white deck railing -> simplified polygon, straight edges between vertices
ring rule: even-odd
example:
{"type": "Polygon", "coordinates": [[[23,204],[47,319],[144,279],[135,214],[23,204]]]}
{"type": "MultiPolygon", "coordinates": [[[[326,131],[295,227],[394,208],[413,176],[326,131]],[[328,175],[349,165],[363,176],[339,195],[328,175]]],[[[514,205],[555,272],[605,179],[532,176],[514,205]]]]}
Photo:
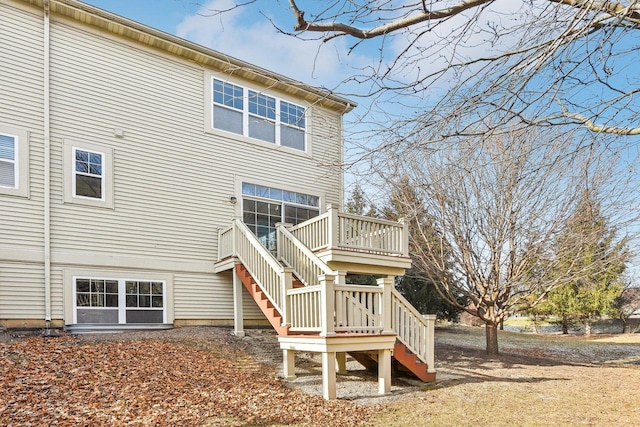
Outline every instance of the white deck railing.
{"type": "Polygon", "coordinates": [[[291,311],[290,322],[291,324],[290,331],[307,332],[322,332],[322,320],[321,311],[322,307],[321,298],[322,292],[320,284],[315,286],[308,286],[291,290],[287,292],[291,311]]]}
{"type": "Polygon", "coordinates": [[[234,220],[233,225],[233,232],[234,236],[233,243],[235,254],[249,272],[257,284],[281,315],[285,324],[288,322],[288,311],[286,295],[288,290],[292,289],[292,273],[283,267],[267,249],[261,244],[257,238],[246,226],[241,220],[234,220]]]}
{"type": "Polygon", "coordinates": [[[329,205],[326,213],[297,225],[291,228],[292,234],[306,246],[313,251],[318,251],[324,249],[339,249],[365,252],[385,255],[400,256],[408,256],[408,230],[404,220],[396,222],[375,218],[366,217],[339,212],[335,206],[329,205]]]}
{"type": "Polygon", "coordinates": [[[424,316],[417,311],[396,289],[392,289],[391,298],[392,320],[392,327],[398,338],[408,349],[418,356],[418,358],[428,365],[429,372],[435,372],[434,361],[434,350],[433,346],[434,338],[435,315],[428,315],[424,316]]]}
{"type": "Polygon", "coordinates": [[[233,230],[233,225],[223,229],[218,229],[218,252],[217,261],[230,257],[234,255],[233,240],[234,235],[233,230]]]}
{"type": "Polygon", "coordinates": [[[281,223],[277,225],[277,255],[286,265],[293,268],[298,277],[305,286],[313,286],[318,284],[320,275],[331,275],[338,276],[339,274],[333,271],[305,245],[301,242],[291,233],[287,227],[289,225],[281,223]]]}
{"type": "Polygon", "coordinates": [[[377,333],[382,332],[382,323],[381,314],[383,309],[382,302],[383,288],[375,286],[353,285],[337,285],[334,287],[335,295],[335,331],[340,332],[363,333],[377,333]]]}

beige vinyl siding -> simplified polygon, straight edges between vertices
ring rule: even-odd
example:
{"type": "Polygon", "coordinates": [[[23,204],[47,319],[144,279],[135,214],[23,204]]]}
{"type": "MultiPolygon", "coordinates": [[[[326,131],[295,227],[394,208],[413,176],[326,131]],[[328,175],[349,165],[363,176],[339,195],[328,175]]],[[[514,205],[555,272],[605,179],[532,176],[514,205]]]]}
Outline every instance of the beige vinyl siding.
{"type": "MultiPolygon", "coordinates": [[[[228,272],[217,275],[192,275],[176,274],[174,283],[175,319],[233,319],[232,275],[228,272]]],[[[248,292],[243,292],[244,319],[265,319],[257,305],[251,298],[248,292]]]]}
{"type": "MultiPolygon", "coordinates": [[[[0,248],[15,253],[18,249],[42,252],[43,240],[42,202],[43,198],[43,80],[43,55],[42,16],[37,13],[37,9],[26,9],[18,8],[0,1],[0,64],[0,126],[8,126],[29,132],[30,148],[29,171],[29,198],[19,197],[0,194],[0,248]]],[[[2,261],[2,253],[0,249],[0,261],[2,261]]]]}
{"type": "Polygon", "coordinates": [[[43,282],[44,270],[42,264],[16,263],[0,262],[0,319],[44,319],[44,289],[43,282]]]}
{"type": "MultiPolygon", "coordinates": [[[[311,114],[313,157],[237,140],[225,133],[204,133],[204,79],[207,71],[195,65],[102,35],[68,22],[55,20],[51,30],[52,146],[52,244],[54,261],[57,254],[98,253],[110,262],[119,257],[141,257],[139,268],[145,268],[152,259],[155,263],[185,261],[185,265],[175,272],[174,301],[176,319],[230,319],[233,315],[233,300],[230,276],[198,271],[189,272],[188,262],[205,262],[212,267],[216,257],[218,228],[228,226],[237,206],[229,204],[229,196],[235,193],[237,177],[254,182],[272,181],[285,188],[291,185],[322,197],[324,201],[339,202],[340,176],[322,165],[336,163],[339,158],[339,116],[314,108],[311,114]],[[62,160],[62,140],[105,145],[114,149],[114,210],[63,203],[62,160]],[[124,138],[115,138],[114,129],[124,130],[124,138]]],[[[262,319],[262,315],[249,297],[244,295],[245,318],[262,319]]]]}

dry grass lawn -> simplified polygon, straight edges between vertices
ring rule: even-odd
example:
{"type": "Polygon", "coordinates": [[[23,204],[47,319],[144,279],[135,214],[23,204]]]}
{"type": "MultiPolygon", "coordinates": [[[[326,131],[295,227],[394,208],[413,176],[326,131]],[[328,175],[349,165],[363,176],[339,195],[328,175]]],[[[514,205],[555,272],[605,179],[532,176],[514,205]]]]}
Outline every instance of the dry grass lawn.
{"type": "Polygon", "coordinates": [[[484,335],[481,328],[450,327],[439,329],[436,333],[439,345],[437,351],[438,383],[393,404],[387,405],[374,418],[372,425],[416,426],[640,426],[640,335],[586,338],[582,337],[540,336],[501,332],[500,339],[502,355],[496,360],[486,360],[482,353],[484,335]]]}

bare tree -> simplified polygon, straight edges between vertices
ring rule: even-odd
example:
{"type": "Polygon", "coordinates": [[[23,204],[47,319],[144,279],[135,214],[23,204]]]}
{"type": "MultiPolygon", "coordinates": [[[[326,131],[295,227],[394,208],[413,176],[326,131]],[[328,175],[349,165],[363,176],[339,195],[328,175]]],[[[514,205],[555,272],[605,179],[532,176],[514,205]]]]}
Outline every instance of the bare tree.
{"type": "Polygon", "coordinates": [[[528,309],[539,303],[553,289],[588,274],[588,269],[579,263],[562,264],[579,253],[582,247],[591,243],[587,234],[579,244],[565,247],[560,257],[553,244],[565,228],[586,187],[598,198],[604,214],[615,212],[623,186],[611,180],[621,175],[612,172],[610,164],[590,150],[575,151],[570,142],[553,138],[548,139],[532,131],[516,131],[487,137],[460,138],[451,145],[423,143],[423,139],[405,140],[389,146],[381,153],[378,169],[387,186],[411,186],[417,196],[403,201],[406,215],[427,213],[432,221],[414,221],[417,225],[411,236],[416,253],[414,260],[418,269],[439,284],[438,290],[447,301],[485,322],[488,355],[498,355],[497,327],[509,313],[528,309]],[[459,303],[461,294],[472,303],[463,306],[459,303]],[[421,205],[411,205],[417,200],[421,205]]]}
{"type": "Polygon", "coordinates": [[[640,1],[550,0],[452,0],[406,1],[384,0],[365,2],[349,0],[314,1],[288,0],[295,22],[296,36],[303,37],[316,33],[326,42],[340,38],[355,40],[352,50],[371,45],[370,39],[378,39],[379,58],[368,68],[360,69],[350,80],[366,85],[368,95],[384,93],[386,112],[394,94],[397,104],[407,107],[420,107],[422,112],[403,112],[409,120],[395,122],[393,133],[403,124],[413,127],[418,116],[424,128],[435,126],[444,119],[457,125],[449,128],[449,136],[485,132],[489,123],[493,126],[514,125],[514,119],[523,126],[565,124],[582,127],[596,133],[628,136],[640,134],[640,105],[635,95],[640,89],[639,58],[637,54],[640,43],[640,1]]]}

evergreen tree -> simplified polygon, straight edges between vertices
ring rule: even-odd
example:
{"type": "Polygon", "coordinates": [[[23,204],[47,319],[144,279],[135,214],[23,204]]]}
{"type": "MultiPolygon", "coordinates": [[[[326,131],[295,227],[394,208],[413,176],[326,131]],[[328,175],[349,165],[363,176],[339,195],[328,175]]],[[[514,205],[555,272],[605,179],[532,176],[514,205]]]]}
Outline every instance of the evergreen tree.
{"type": "Polygon", "coordinates": [[[574,280],[552,291],[548,296],[547,303],[553,313],[561,317],[563,333],[568,333],[568,324],[571,319],[579,319],[584,322],[585,334],[591,334],[591,322],[593,318],[612,310],[616,300],[623,292],[623,275],[629,256],[626,246],[626,240],[617,241],[615,229],[609,226],[605,218],[601,215],[599,206],[591,200],[586,190],[583,196],[577,205],[574,215],[568,222],[565,232],[561,235],[556,246],[556,253],[559,263],[557,274],[564,274],[565,271],[578,270],[584,272],[574,280]]]}

